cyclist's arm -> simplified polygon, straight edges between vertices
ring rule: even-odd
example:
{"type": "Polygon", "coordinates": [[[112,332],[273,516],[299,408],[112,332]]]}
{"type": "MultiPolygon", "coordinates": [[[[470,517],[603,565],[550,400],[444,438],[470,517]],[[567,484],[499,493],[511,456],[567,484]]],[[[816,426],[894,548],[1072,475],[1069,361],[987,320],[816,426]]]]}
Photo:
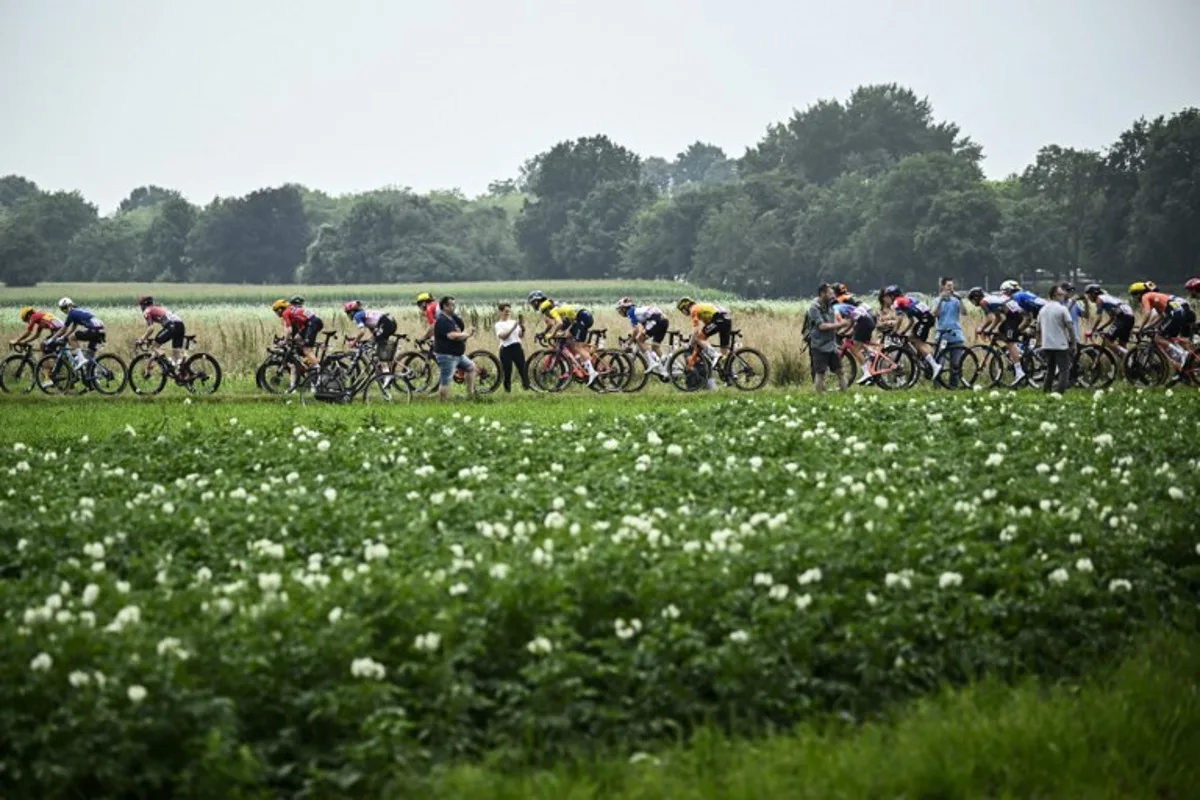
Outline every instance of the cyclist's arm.
{"type": "Polygon", "coordinates": [[[1105,327],[1113,322],[1115,316],[1115,312],[1098,312],[1095,317],[1094,323],[1087,334],[1090,337],[1094,335],[1097,329],[1105,327]]]}
{"type": "Polygon", "coordinates": [[[153,336],[154,331],[153,328],[153,322],[147,320],[146,325],[146,330],[144,334],[140,339],[141,342],[148,342],[153,336]]]}
{"type": "Polygon", "coordinates": [[[1139,329],[1139,333],[1143,332],[1154,327],[1159,322],[1159,312],[1155,308],[1150,308],[1147,312],[1142,324],[1139,329]]]}
{"type": "Polygon", "coordinates": [[[41,335],[41,327],[35,326],[24,331],[15,341],[14,339],[11,344],[18,345],[37,340],[41,335]]]}

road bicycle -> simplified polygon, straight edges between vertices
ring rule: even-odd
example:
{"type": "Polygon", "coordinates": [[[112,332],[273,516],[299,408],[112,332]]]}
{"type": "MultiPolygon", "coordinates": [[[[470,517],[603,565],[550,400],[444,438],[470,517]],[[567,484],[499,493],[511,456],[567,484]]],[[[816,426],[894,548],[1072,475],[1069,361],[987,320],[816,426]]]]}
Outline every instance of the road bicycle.
{"type": "MultiPolygon", "coordinates": [[[[440,368],[432,348],[432,342],[428,340],[417,340],[415,344],[416,349],[401,353],[396,358],[396,366],[398,371],[408,370],[415,390],[419,393],[430,393],[438,388],[440,377],[440,368]]],[[[466,354],[466,358],[474,364],[476,369],[475,382],[475,393],[484,395],[494,393],[501,384],[501,367],[498,357],[489,351],[480,349],[466,354]]],[[[466,380],[466,372],[461,368],[456,368],[453,377],[454,383],[463,384],[466,380]]]]}
{"type": "Polygon", "coordinates": [[[1083,388],[1094,389],[1108,389],[1120,374],[1120,367],[1116,357],[1111,349],[1101,344],[1090,343],[1093,334],[1089,332],[1084,335],[1090,342],[1082,345],[1077,349],[1072,366],[1072,379],[1075,384],[1083,388]]]}
{"type": "Polygon", "coordinates": [[[631,367],[628,378],[622,388],[623,392],[636,392],[644,389],[652,375],[663,383],[671,382],[667,369],[671,356],[679,349],[686,336],[683,332],[669,329],[665,337],[666,354],[659,357],[659,370],[651,371],[649,361],[645,353],[640,350],[632,333],[618,338],[619,350],[627,356],[631,367]]]}
{"type": "Polygon", "coordinates": [[[52,352],[41,359],[36,370],[41,377],[37,379],[38,386],[45,394],[56,394],[81,393],[92,390],[105,395],[116,395],[124,389],[127,381],[127,366],[119,356],[111,353],[96,355],[95,351],[78,348],[73,350],[64,342],[59,342],[52,352]]]}
{"type": "Polygon", "coordinates": [[[37,362],[32,355],[34,347],[27,343],[9,344],[13,353],[0,361],[0,391],[7,393],[15,393],[26,394],[32,391],[37,383],[37,362]]]}
{"type": "Polygon", "coordinates": [[[1162,338],[1155,329],[1148,330],[1144,328],[1134,332],[1133,337],[1136,342],[1127,352],[1123,362],[1124,372],[1127,380],[1136,386],[1151,387],[1164,385],[1170,380],[1190,386],[1200,386],[1200,357],[1193,348],[1190,339],[1183,337],[1162,338]]]}
{"type": "Polygon", "coordinates": [[[694,336],[690,345],[673,353],[668,362],[667,371],[672,383],[681,391],[692,392],[707,387],[710,379],[715,379],[743,391],[754,391],[763,387],[769,378],[769,365],[764,355],[755,349],[739,347],[737,343],[742,337],[741,329],[736,329],[730,333],[730,345],[727,351],[720,351],[715,363],[709,363],[698,338],[694,336]]]}
{"type": "MultiPolygon", "coordinates": [[[[378,348],[375,341],[368,340],[354,346],[351,351],[327,356],[320,369],[308,371],[297,390],[303,405],[310,399],[326,403],[349,404],[358,396],[365,403],[378,401],[391,404],[405,404],[410,402],[415,389],[410,370],[399,369],[378,357],[378,348]],[[347,359],[338,356],[352,356],[347,359]]],[[[385,351],[391,352],[390,341],[385,344],[385,351]]]]}
{"type": "Polygon", "coordinates": [[[886,337],[883,344],[862,343],[867,368],[865,374],[861,372],[861,363],[852,346],[852,337],[841,337],[838,350],[842,371],[848,386],[855,380],[860,385],[873,385],[888,391],[910,388],[915,383],[916,363],[910,349],[886,344],[886,337]]]}
{"type": "MultiPolygon", "coordinates": [[[[263,390],[271,394],[284,394],[294,391],[304,376],[313,368],[303,356],[303,347],[295,336],[274,337],[273,343],[267,350],[268,355],[256,371],[256,384],[263,390]]],[[[312,350],[318,365],[328,352],[330,339],[338,335],[337,331],[322,331],[318,335],[321,339],[312,350]]]]}
{"type": "MultiPolygon", "coordinates": [[[[632,368],[631,359],[623,352],[592,347],[587,343],[582,343],[583,348],[591,352],[590,359],[597,376],[591,382],[583,361],[571,351],[566,333],[550,337],[543,333],[537,333],[534,340],[545,348],[535,351],[527,360],[530,382],[540,390],[548,392],[560,392],[573,383],[583,383],[594,391],[621,391],[628,381],[632,368]]],[[[598,332],[597,343],[603,343],[603,332],[598,332]]]]}
{"type": "Polygon", "coordinates": [[[1006,345],[999,341],[998,331],[979,332],[980,336],[988,339],[988,343],[972,346],[971,350],[979,361],[979,366],[977,383],[987,389],[1003,386],[1016,389],[1025,386],[1039,386],[1043,380],[1046,368],[1045,360],[1039,349],[1034,346],[1036,339],[1036,329],[1032,328],[1021,333],[1015,343],[1019,353],[1023,376],[1018,380],[1006,345]]]}
{"type": "MultiPolygon", "coordinates": [[[[162,392],[169,379],[192,394],[212,394],[218,390],[222,381],[222,368],[217,359],[207,352],[198,352],[184,356],[178,365],[164,354],[151,352],[152,344],[140,340],[135,343],[135,349],[142,351],[132,359],[129,365],[128,379],[132,391],[139,395],[156,395],[162,392]]],[[[195,343],[196,336],[187,334],[184,338],[184,350],[189,352],[195,343]]]]}

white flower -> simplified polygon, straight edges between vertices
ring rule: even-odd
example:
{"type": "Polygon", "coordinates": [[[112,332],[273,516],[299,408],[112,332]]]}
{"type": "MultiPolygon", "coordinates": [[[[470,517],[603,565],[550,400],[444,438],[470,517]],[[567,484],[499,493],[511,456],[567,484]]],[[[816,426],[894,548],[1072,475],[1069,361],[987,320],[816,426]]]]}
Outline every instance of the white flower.
{"type": "Polygon", "coordinates": [[[369,657],[357,658],[353,660],[350,669],[352,676],[362,678],[381,680],[385,678],[386,674],[386,668],[380,663],[375,661],[369,657]]]}
{"type": "Polygon", "coordinates": [[[779,584],[771,587],[769,591],[769,597],[774,600],[779,601],[785,600],[789,592],[789,587],[785,584],[779,584]]]}
{"type": "Polygon", "coordinates": [[[874,503],[879,509],[884,510],[888,508],[889,502],[887,497],[883,495],[876,495],[874,498],[874,503]]]}
{"type": "Polygon", "coordinates": [[[1092,561],[1088,558],[1081,558],[1076,561],[1075,567],[1078,572],[1089,573],[1094,571],[1094,567],[1092,561]]]}
{"type": "Polygon", "coordinates": [[[92,606],[98,598],[100,591],[99,586],[93,583],[89,583],[84,589],[81,596],[81,602],[86,607],[92,606]]]}
{"type": "Polygon", "coordinates": [[[885,577],[885,584],[888,588],[892,588],[899,586],[905,589],[911,589],[912,570],[904,570],[899,573],[887,573],[885,577]]]}
{"type": "Polygon", "coordinates": [[[888,442],[883,445],[882,450],[883,453],[888,454],[896,453],[899,448],[897,444],[893,442],[888,442]]]}
{"type": "Polygon", "coordinates": [[[617,618],[614,623],[614,629],[617,636],[623,640],[628,639],[640,632],[642,625],[639,619],[633,619],[628,622],[621,618],[617,618]]]}
{"type": "Polygon", "coordinates": [[[1044,421],[1040,424],[1039,428],[1042,433],[1052,433],[1057,430],[1057,425],[1054,423],[1048,421],[1044,421]]]}
{"type": "Polygon", "coordinates": [[[326,500],[331,503],[337,501],[338,493],[336,489],[332,487],[328,487],[324,489],[323,494],[326,500]]]}
{"type": "Polygon", "coordinates": [[[526,648],[530,653],[537,655],[543,655],[551,653],[553,649],[553,645],[549,639],[543,636],[539,636],[527,643],[526,648]]]}
{"type": "Polygon", "coordinates": [[[331,446],[330,441],[323,439],[317,445],[317,450],[320,452],[325,452],[329,450],[331,446]]]}
{"type": "Polygon", "coordinates": [[[117,592],[123,594],[128,594],[131,588],[130,584],[126,581],[120,580],[116,582],[115,587],[117,592]]]}
{"type": "Polygon", "coordinates": [[[143,686],[135,684],[128,687],[127,691],[127,695],[130,701],[135,704],[139,704],[145,700],[148,694],[147,690],[143,686]]]}
{"type": "Polygon", "coordinates": [[[1082,535],[1077,533],[1071,533],[1068,538],[1069,543],[1073,545],[1078,545],[1082,543],[1082,535]]]}
{"type": "Polygon", "coordinates": [[[140,607],[131,605],[120,609],[110,624],[104,629],[109,632],[120,632],[127,626],[136,624],[140,622],[140,607]]]}
{"type": "Polygon", "coordinates": [[[939,423],[943,421],[943,415],[940,413],[933,413],[931,414],[927,414],[927,422],[930,424],[935,424],[939,423]]]}
{"type": "Polygon", "coordinates": [[[661,445],[663,440],[661,438],[655,431],[649,431],[647,434],[647,441],[649,445],[656,446],[661,445]]]}
{"type": "Polygon", "coordinates": [[[1049,580],[1053,583],[1061,584],[1066,582],[1069,578],[1069,574],[1066,569],[1061,567],[1054,570],[1049,576],[1049,580]]]}
{"type": "Polygon", "coordinates": [[[940,588],[948,588],[954,586],[961,586],[963,578],[961,574],[947,571],[940,574],[938,582],[940,588]]]}
{"type": "Polygon", "coordinates": [[[80,688],[90,683],[91,677],[87,672],[76,670],[69,673],[68,680],[70,685],[76,688],[80,688]]]}
{"type": "Polygon", "coordinates": [[[544,519],[544,526],[549,529],[560,529],[566,527],[567,523],[566,517],[560,512],[556,510],[547,513],[544,519]]]}
{"type": "Polygon", "coordinates": [[[157,642],[156,651],[160,657],[174,656],[182,660],[187,660],[191,655],[182,647],[182,643],[178,638],[172,637],[167,637],[157,642]]]}
{"type": "Polygon", "coordinates": [[[448,591],[451,596],[460,596],[466,594],[468,591],[468,586],[462,582],[458,582],[449,587],[448,591]]]}
{"type": "Polygon", "coordinates": [[[797,609],[800,610],[805,610],[811,605],[812,601],[811,595],[806,593],[802,595],[797,596],[794,601],[797,609]]]}
{"type": "Polygon", "coordinates": [[[17,544],[17,548],[18,552],[22,552],[27,548],[28,544],[28,540],[22,537],[17,544]]]}
{"type": "Polygon", "coordinates": [[[169,515],[173,515],[176,509],[173,503],[168,501],[168,502],[163,503],[162,508],[163,513],[169,515]]]}
{"type": "Polygon", "coordinates": [[[343,616],[343,609],[340,607],[335,607],[328,613],[328,620],[330,624],[337,624],[343,616]]]}
{"type": "Polygon", "coordinates": [[[489,576],[497,580],[502,580],[506,579],[510,572],[510,568],[507,564],[501,563],[495,563],[489,569],[489,576]]]}
{"type": "Polygon", "coordinates": [[[364,561],[383,560],[389,556],[390,551],[386,544],[380,543],[369,543],[364,546],[364,561]]]}
{"type": "Polygon", "coordinates": [[[681,612],[674,604],[670,604],[662,610],[661,615],[664,619],[673,620],[679,618],[681,612]]]}
{"type": "Polygon", "coordinates": [[[758,456],[754,456],[749,459],[749,465],[753,470],[757,470],[761,468],[763,464],[763,459],[758,456]]]}
{"type": "Polygon", "coordinates": [[[815,567],[807,570],[799,576],[797,580],[798,584],[803,585],[819,582],[822,580],[822,572],[820,568],[815,567]]]}
{"type": "Polygon", "coordinates": [[[1168,493],[1169,497],[1173,500],[1183,500],[1186,494],[1180,489],[1173,486],[1168,489],[1168,493]]]}
{"type": "Polygon", "coordinates": [[[40,652],[30,663],[31,670],[38,672],[44,672],[49,670],[53,664],[53,660],[51,656],[44,652],[40,652]]]}
{"type": "Polygon", "coordinates": [[[299,473],[295,471],[290,471],[287,475],[285,479],[288,484],[293,484],[299,481],[300,477],[299,473]]]}
{"type": "Polygon", "coordinates": [[[196,580],[201,583],[205,583],[211,580],[212,576],[211,570],[206,566],[201,566],[196,573],[196,580]]]}
{"type": "Polygon", "coordinates": [[[610,438],[605,440],[602,444],[603,449],[610,451],[615,451],[620,447],[620,443],[614,439],[610,438]]]}
{"type": "Polygon", "coordinates": [[[1036,464],[1035,469],[1038,474],[1043,475],[1048,473],[1051,471],[1051,467],[1047,464],[1043,462],[1036,464]]]}
{"type": "Polygon", "coordinates": [[[1094,437],[1093,440],[1094,444],[1099,448],[1113,445],[1114,438],[1110,433],[1103,433],[1094,437]]]}
{"type": "Polygon", "coordinates": [[[986,501],[990,501],[995,499],[998,493],[995,489],[989,488],[985,488],[981,494],[982,498],[986,501]]]}
{"type": "Polygon", "coordinates": [[[231,417],[229,420],[228,424],[231,426],[237,426],[238,424],[238,419],[235,417],[231,417]]]}
{"type": "Polygon", "coordinates": [[[99,542],[84,544],[83,551],[85,555],[94,560],[102,560],[105,556],[105,548],[103,544],[99,542]]]}
{"type": "Polygon", "coordinates": [[[672,443],[667,446],[666,451],[668,455],[673,456],[681,456],[683,453],[683,448],[679,445],[675,443],[672,443]]]}
{"type": "Polygon", "coordinates": [[[1132,590],[1132,585],[1127,579],[1113,579],[1109,584],[1109,591],[1115,593],[1123,591],[1128,592],[1132,590]]]}
{"type": "Polygon", "coordinates": [[[873,592],[867,591],[865,597],[868,604],[873,607],[878,603],[878,598],[873,592]]]}
{"type": "Polygon", "coordinates": [[[278,590],[281,585],[281,577],[279,573],[260,573],[257,577],[258,584],[261,590],[265,592],[272,592],[278,590]]]}
{"type": "Polygon", "coordinates": [[[414,647],[418,650],[424,652],[433,652],[437,650],[440,645],[441,636],[435,632],[429,632],[417,636],[414,642],[414,647]]]}
{"type": "Polygon", "coordinates": [[[749,635],[746,631],[738,630],[730,633],[728,638],[732,642],[739,644],[743,644],[749,640],[749,635]]]}
{"type": "Polygon", "coordinates": [[[754,574],[753,583],[756,586],[771,586],[773,583],[773,576],[769,573],[762,572],[754,574]]]}
{"type": "Polygon", "coordinates": [[[1004,460],[1004,456],[1000,453],[994,452],[989,454],[984,463],[984,467],[992,467],[1001,465],[1004,460]]]}

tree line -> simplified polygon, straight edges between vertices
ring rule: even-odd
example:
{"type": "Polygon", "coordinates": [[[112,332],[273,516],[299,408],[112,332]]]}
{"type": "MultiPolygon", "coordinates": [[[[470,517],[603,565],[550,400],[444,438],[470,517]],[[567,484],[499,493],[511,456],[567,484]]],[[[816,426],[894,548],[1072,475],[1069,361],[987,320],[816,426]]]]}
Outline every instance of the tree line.
{"type": "Polygon", "coordinates": [[[1102,152],[1048,144],[1021,174],[989,181],[982,172],[983,149],[951,122],[936,120],[931,103],[909,89],[892,84],[859,87],[846,100],[822,100],[768,128],[762,139],[735,160],[713,145],[697,141],[673,158],[643,157],[601,135],[562,142],[526,161],[515,178],[493,182],[485,195],[470,199],[455,190],[421,194],[395,187],[339,197],[292,183],[196,206],[171,189],[148,185],[134,189],[113,215],[104,216],[78,192],[46,191],[16,174],[0,178],[0,279],[12,286],[41,281],[154,281],[331,284],[557,278],[682,279],[750,297],[808,296],[818,282],[838,279],[865,288],[894,282],[929,290],[943,274],[967,284],[993,285],[1003,278],[1128,281],[1146,277],[1169,283],[1200,272],[1200,110],[1190,107],[1170,116],[1137,120],[1102,152]]]}

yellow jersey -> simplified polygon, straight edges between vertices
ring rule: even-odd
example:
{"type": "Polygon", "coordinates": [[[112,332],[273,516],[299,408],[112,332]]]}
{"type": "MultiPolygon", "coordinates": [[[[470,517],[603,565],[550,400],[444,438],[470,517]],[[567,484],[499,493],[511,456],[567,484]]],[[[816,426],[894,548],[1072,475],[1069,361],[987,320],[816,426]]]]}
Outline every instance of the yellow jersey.
{"type": "Polygon", "coordinates": [[[567,304],[558,304],[547,313],[549,317],[560,323],[573,323],[576,319],[578,311],[575,307],[567,304]]]}
{"type": "Polygon", "coordinates": [[[694,303],[690,310],[691,317],[694,324],[710,323],[715,315],[719,313],[725,313],[723,310],[714,305],[706,303],[694,303]]]}

